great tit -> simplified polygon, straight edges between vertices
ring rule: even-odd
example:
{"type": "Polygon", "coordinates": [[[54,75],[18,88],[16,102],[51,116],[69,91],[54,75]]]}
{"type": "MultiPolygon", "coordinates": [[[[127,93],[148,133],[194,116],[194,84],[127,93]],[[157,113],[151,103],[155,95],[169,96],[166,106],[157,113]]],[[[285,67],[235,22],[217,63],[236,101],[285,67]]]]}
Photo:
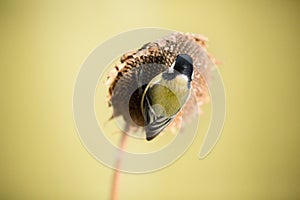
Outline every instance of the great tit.
{"type": "Polygon", "coordinates": [[[171,123],[183,106],[189,97],[191,88],[191,84],[193,73],[193,63],[192,59],[189,55],[185,54],[179,54],[176,58],[175,62],[165,71],[161,73],[152,79],[146,87],[142,96],[141,105],[141,110],[144,118],[145,124],[146,139],[149,141],[156,137],[167,125],[171,123]]]}

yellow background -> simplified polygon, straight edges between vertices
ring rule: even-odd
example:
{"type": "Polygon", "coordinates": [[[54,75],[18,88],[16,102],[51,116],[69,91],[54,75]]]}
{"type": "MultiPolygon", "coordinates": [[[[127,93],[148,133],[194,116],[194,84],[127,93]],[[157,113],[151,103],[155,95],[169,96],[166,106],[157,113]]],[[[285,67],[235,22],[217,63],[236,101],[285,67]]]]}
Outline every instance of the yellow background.
{"type": "Polygon", "coordinates": [[[298,1],[144,1],[0,1],[0,42],[1,46],[0,73],[1,108],[0,199],[108,199],[112,174],[112,170],[100,164],[88,154],[78,138],[73,120],[72,103],[72,94],[75,80],[82,63],[97,45],[120,32],[146,26],[172,29],[184,32],[201,33],[209,37],[210,50],[223,64],[220,69],[225,83],[227,98],[227,115],[222,136],[212,153],[205,160],[198,160],[197,156],[203,139],[203,134],[198,136],[189,150],[172,166],[154,173],[141,175],[123,174],[121,178],[120,199],[300,199],[300,166],[299,143],[300,138],[299,107],[300,65],[299,50],[299,17],[300,5],[298,1]]]}

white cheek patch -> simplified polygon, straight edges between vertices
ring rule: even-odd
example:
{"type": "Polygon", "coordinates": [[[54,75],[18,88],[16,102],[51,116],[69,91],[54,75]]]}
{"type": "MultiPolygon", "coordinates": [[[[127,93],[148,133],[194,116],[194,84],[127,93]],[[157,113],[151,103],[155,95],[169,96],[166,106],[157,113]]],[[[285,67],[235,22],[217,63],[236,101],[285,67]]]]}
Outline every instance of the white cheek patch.
{"type": "Polygon", "coordinates": [[[188,81],[188,77],[187,76],[182,74],[182,75],[177,76],[181,79],[179,80],[182,80],[187,82],[188,81]]]}

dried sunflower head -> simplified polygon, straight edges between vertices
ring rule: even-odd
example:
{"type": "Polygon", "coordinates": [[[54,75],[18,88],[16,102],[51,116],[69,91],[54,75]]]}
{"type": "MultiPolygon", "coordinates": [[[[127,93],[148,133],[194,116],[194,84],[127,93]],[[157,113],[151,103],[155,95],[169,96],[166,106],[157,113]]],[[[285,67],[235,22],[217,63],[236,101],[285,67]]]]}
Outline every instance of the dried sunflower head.
{"type": "Polygon", "coordinates": [[[209,73],[214,65],[214,60],[206,50],[206,45],[207,39],[203,36],[193,34],[176,32],[150,43],[143,45],[140,49],[126,53],[120,59],[120,63],[116,65],[108,74],[107,85],[109,85],[109,90],[107,98],[109,106],[113,107],[113,114],[112,118],[122,116],[125,121],[127,127],[144,127],[148,124],[145,119],[145,114],[143,110],[143,95],[148,84],[157,76],[170,68],[179,54],[183,54],[188,55],[193,60],[193,80],[191,83],[191,93],[181,109],[176,114],[167,128],[173,130],[177,129],[184,125],[183,121],[187,121],[197,114],[196,112],[201,105],[209,100],[209,96],[206,82],[209,77],[209,73]]]}

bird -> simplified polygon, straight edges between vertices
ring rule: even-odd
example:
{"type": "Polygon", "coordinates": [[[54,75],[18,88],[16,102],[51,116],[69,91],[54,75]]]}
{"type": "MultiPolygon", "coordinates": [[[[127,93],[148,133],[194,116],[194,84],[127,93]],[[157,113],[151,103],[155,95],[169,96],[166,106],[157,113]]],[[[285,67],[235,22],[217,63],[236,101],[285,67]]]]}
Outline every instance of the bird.
{"type": "Polygon", "coordinates": [[[216,67],[216,60],[207,50],[207,37],[197,34],[174,32],[170,34],[151,42],[146,43],[139,48],[123,54],[108,73],[106,83],[108,87],[107,99],[108,105],[113,111],[110,120],[121,116],[125,122],[125,126],[124,130],[137,130],[141,128],[145,130],[146,140],[150,141],[166,129],[172,130],[177,130],[186,125],[191,119],[199,114],[196,110],[201,110],[201,106],[205,103],[209,101],[209,93],[206,82],[210,80],[210,72],[216,67]],[[168,97],[172,98],[181,96],[182,100],[177,99],[177,105],[168,105],[165,101],[164,103],[154,97],[168,97]],[[173,88],[185,88],[176,92],[173,88]],[[175,87],[171,84],[176,82],[180,82],[175,87]],[[165,83],[166,88],[162,87],[165,83]]]}
{"type": "Polygon", "coordinates": [[[172,66],[162,73],[153,78],[146,87],[142,96],[141,105],[141,109],[143,116],[145,120],[145,125],[146,139],[149,141],[155,138],[166,126],[170,124],[176,115],[184,105],[190,94],[191,83],[192,79],[193,71],[193,66],[192,59],[189,55],[185,54],[179,54],[176,59],[172,66]]]}

